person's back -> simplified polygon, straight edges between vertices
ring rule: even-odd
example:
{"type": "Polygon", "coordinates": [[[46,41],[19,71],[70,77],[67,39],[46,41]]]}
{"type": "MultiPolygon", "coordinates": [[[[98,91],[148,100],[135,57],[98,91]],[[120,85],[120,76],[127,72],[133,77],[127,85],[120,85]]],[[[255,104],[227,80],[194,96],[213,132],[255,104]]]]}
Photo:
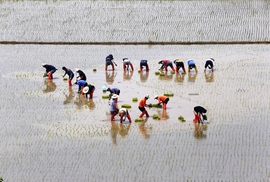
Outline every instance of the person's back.
{"type": "Polygon", "coordinates": [[[105,71],[107,71],[108,66],[111,65],[112,67],[113,72],[114,70],[114,65],[117,66],[117,65],[113,60],[114,58],[112,54],[111,54],[106,57],[105,66],[105,71]]]}
{"type": "Polygon", "coordinates": [[[189,67],[191,65],[195,65],[195,62],[193,60],[189,60],[188,63],[189,67]]]}
{"type": "Polygon", "coordinates": [[[49,80],[53,79],[53,73],[55,73],[57,69],[57,68],[54,67],[54,66],[46,64],[47,63],[42,63],[42,66],[46,69],[45,73],[43,77],[49,76],[48,77],[49,80]]]}
{"type": "Polygon", "coordinates": [[[88,83],[84,80],[79,80],[74,83],[80,86],[86,86],[87,84],[88,83]]]}
{"type": "Polygon", "coordinates": [[[196,74],[198,71],[198,69],[194,61],[195,60],[188,60],[188,71],[189,73],[191,69],[195,68],[196,74]]]}
{"type": "Polygon", "coordinates": [[[196,106],[195,108],[194,106],[194,111],[197,113],[201,113],[202,114],[207,112],[207,111],[204,107],[200,106],[196,106]]]}
{"type": "Polygon", "coordinates": [[[76,67],[76,71],[78,75],[78,77],[77,78],[81,80],[85,80],[85,82],[87,78],[86,77],[85,73],[81,70],[77,68],[76,67]]]}
{"type": "Polygon", "coordinates": [[[111,99],[110,102],[110,111],[113,112],[117,110],[117,109],[116,105],[117,103],[115,99],[111,99]]]}
{"type": "Polygon", "coordinates": [[[203,125],[203,120],[207,120],[207,116],[204,114],[208,111],[203,107],[201,106],[198,106],[194,107],[194,112],[193,110],[195,118],[193,120],[194,123],[202,123],[203,125]]]}
{"type": "Polygon", "coordinates": [[[140,70],[141,72],[144,66],[146,67],[146,71],[149,71],[149,68],[147,60],[141,60],[140,63],[140,70]]]}
{"type": "Polygon", "coordinates": [[[123,70],[125,71],[129,69],[129,65],[130,66],[132,71],[134,71],[134,68],[132,63],[131,62],[128,58],[123,58],[123,70]]]}
{"type": "Polygon", "coordinates": [[[114,59],[112,54],[108,55],[106,58],[106,62],[110,62],[114,59]]]}
{"type": "Polygon", "coordinates": [[[161,96],[157,96],[159,97],[157,98],[159,102],[163,102],[168,98],[166,96],[160,95],[161,96]]]}
{"type": "Polygon", "coordinates": [[[204,72],[206,71],[206,68],[208,68],[212,70],[213,72],[214,70],[214,66],[213,61],[216,61],[212,58],[208,58],[210,59],[207,59],[205,63],[205,67],[204,72]]]}
{"type": "Polygon", "coordinates": [[[146,105],[146,100],[148,100],[144,97],[139,103],[139,107],[145,107],[146,105]]]}
{"type": "Polygon", "coordinates": [[[108,90],[111,94],[115,94],[113,93],[118,94],[120,91],[120,89],[116,88],[109,88],[111,87],[107,88],[107,92],[108,90]]]}
{"type": "Polygon", "coordinates": [[[47,73],[51,71],[57,69],[52,65],[44,64],[43,66],[46,70],[47,73]]]}
{"type": "Polygon", "coordinates": [[[112,98],[111,96],[110,105],[110,112],[111,114],[110,121],[113,121],[115,116],[117,115],[119,111],[117,101],[116,99],[119,97],[115,94],[113,94],[112,98]]]}
{"type": "Polygon", "coordinates": [[[121,124],[124,120],[125,122],[125,120],[127,117],[130,123],[132,122],[130,115],[129,114],[129,113],[128,109],[124,108],[122,108],[119,110],[120,122],[121,124]]]}

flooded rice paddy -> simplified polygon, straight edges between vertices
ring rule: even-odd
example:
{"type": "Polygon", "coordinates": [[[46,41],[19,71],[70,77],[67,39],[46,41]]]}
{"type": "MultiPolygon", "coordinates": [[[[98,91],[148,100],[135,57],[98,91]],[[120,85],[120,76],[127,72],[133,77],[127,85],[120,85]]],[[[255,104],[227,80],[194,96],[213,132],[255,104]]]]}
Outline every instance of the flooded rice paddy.
{"type": "MultiPolygon", "coordinates": [[[[269,104],[268,95],[270,87],[269,74],[270,44],[229,45],[71,45],[0,44],[1,63],[0,84],[0,110],[1,160],[0,175],[6,181],[167,181],[270,181],[269,139],[269,104]],[[103,85],[121,88],[119,105],[128,104],[132,105],[130,112],[133,122],[120,125],[118,117],[110,123],[109,105],[107,99],[101,99],[104,94],[101,89],[103,85]],[[72,69],[80,68],[87,74],[88,82],[96,87],[93,99],[89,100],[78,94],[78,85],[68,86],[68,82],[63,80],[62,66],[72,69]],[[156,103],[153,96],[170,92],[174,94],[170,99],[165,112],[158,108],[148,108],[149,118],[140,123],[134,122],[139,115],[138,103],[131,100],[136,97],[140,100],[146,94],[150,95],[149,103],[156,103]],[[200,72],[187,74],[164,72],[164,76],[154,75],[160,66],[156,63],[162,59],[174,60],[178,58],[187,63],[187,59],[194,59],[200,72]],[[193,124],[193,106],[201,105],[206,107],[209,124],[199,131],[193,124]],[[45,70],[40,64],[44,62],[56,66],[57,70],[52,81],[42,77],[45,70]],[[118,65],[115,70],[104,71],[105,57],[109,54],[113,54],[118,65]],[[121,63],[123,57],[128,57],[134,65],[135,72],[123,72],[121,63]],[[204,62],[210,57],[215,58],[215,72],[204,72],[204,62]],[[138,73],[140,59],[148,59],[151,71],[138,73]],[[187,122],[179,122],[178,116],[183,116],[187,122]],[[153,114],[158,114],[160,120],[152,119],[153,114]]],[[[81,43],[102,42],[212,42],[242,42],[269,42],[269,5],[268,1],[119,1],[1,1],[0,12],[0,41],[6,41],[42,43],[47,42],[81,43]]]]}
{"type": "Polygon", "coordinates": [[[264,181],[269,179],[269,103],[267,96],[269,89],[269,45],[230,45],[178,46],[62,46],[30,45],[1,45],[1,106],[1,175],[8,181],[169,181],[200,181],[204,180],[223,181],[264,181]],[[121,91],[119,99],[119,105],[127,103],[131,105],[130,113],[133,123],[120,125],[118,116],[112,124],[109,120],[109,107],[107,99],[102,99],[103,92],[101,88],[103,85],[119,87],[121,91]],[[171,92],[175,94],[170,99],[166,113],[160,109],[154,108],[148,109],[149,115],[158,114],[161,120],[154,120],[151,116],[143,124],[134,122],[141,112],[137,109],[138,102],[132,102],[133,97],[140,99],[146,94],[150,94],[149,103],[156,103],[153,95],[171,92]],[[93,100],[87,100],[77,94],[78,87],[74,84],[70,89],[67,82],[62,79],[62,66],[74,69],[78,67],[85,71],[88,78],[88,82],[96,86],[93,100]],[[173,74],[169,71],[162,77],[154,74],[159,69],[158,60],[164,58],[172,59],[179,58],[186,60],[193,57],[199,68],[199,73],[181,74],[173,74]],[[192,123],[193,115],[192,110],[195,105],[201,105],[207,108],[209,121],[206,129],[202,131],[196,131],[192,123]],[[59,70],[54,74],[54,78],[51,82],[42,77],[44,70],[41,65],[42,62],[53,63],[59,70]],[[104,62],[105,56],[112,52],[118,65],[115,71],[104,71],[104,62]],[[203,70],[204,62],[210,55],[216,59],[215,65],[216,69],[214,73],[208,72],[204,74],[203,70]],[[121,63],[123,57],[128,57],[133,63],[135,68],[134,72],[123,73],[121,63]],[[140,59],[149,59],[150,72],[138,73],[140,59]],[[185,123],[178,121],[180,114],[186,119],[185,123]],[[93,73],[93,67],[98,70],[93,73]]]}
{"type": "Polygon", "coordinates": [[[100,1],[91,0],[75,1],[9,1],[1,0],[0,13],[0,41],[50,42],[122,42],[126,43],[131,42],[196,42],[251,42],[270,41],[269,14],[270,7],[268,0],[261,0],[247,1],[241,0],[237,1],[223,0],[218,1],[206,0],[202,1],[194,0],[172,1],[174,0],[156,1],[130,1],[126,0],[100,1]]]}

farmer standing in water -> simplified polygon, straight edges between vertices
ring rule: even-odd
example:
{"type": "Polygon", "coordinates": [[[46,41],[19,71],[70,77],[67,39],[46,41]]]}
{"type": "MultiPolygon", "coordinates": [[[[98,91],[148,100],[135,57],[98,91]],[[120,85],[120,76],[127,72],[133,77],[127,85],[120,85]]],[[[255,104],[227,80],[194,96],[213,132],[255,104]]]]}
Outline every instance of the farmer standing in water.
{"type": "Polygon", "coordinates": [[[216,61],[212,58],[210,58],[206,61],[205,66],[204,72],[206,72],[207,67],[208,68],[212,70],[213,73],[214,69],[214,66],[213,61],[216,61]]]}
{"type": "Polygon", "coordinates": [[[64,72],[63,79],[67,73],[68,77],[69,76],[68,82],[69,86],[72,86],[72,80],[74,77],[74,73],[69,69],[65,67],[62,67],[62,69],[63,69],[65,73],[64,72]]]}
{"type": "Polygon", "coordinates": [[[117,66],[117,65],[114,61],[113,62],[114,58],[112,54],[110,54],[106,57],[105,66],[105,71],[107,71],[108,66],[111,65],[112,67],[113,72],[114,70],[114,65],[117,66]]]}
{"type": "Polygon", "coordinates": [[[163,106],[163,110],[166,110],[166,106],[169,100],[169,98],[165,96],[161,95],[159,96],[157,95],[153,98],[158,100],[158,104],[162,104],[163,106]]]}
{"type": "Polygon", "coordinates": [[[146,101],[147,100],[149,99],[149,95],[147,95],[139,102],[139,106],[138,107],[141,112],[142,112],[139,117],[142,118],[145,114],[147,118],[148,116],[149,118],[149,115],[145,108],[147,106],[146,101]]]}
{"type": "Polygon", "coordinates": [[[45,72],[43,77],[49,76],[48,77],[49,80],[53,79],[53,73],[58,69],[56,68],[52,65],[49,65],[45,63],[42,63],[42,65],[46,70],[46,72],[45,72]]]}

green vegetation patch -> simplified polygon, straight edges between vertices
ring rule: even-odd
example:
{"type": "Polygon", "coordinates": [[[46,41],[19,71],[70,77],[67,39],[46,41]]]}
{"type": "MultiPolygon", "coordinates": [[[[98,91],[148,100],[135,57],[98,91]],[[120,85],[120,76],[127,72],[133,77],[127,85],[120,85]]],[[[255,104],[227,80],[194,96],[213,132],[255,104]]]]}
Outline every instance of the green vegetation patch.
{"type": "Polygon", "coordinates": [[[152,118],[155,119],[159,120],[160,118],[157,114],[153,114],[152,118]]]}
{"type": "Polygon", "coordinates": [[[133,102],[137,102],[138,100],[138,98],[132,98],[132,99],[133,102]]]}
{"type": "Polygon", "coordinates": [[[120,107],[125,108],[131,108],[131,105],[127,104],[122,104],[122,106],[120,107]]]}
{"type": "Polygon", "coordinates": [[[148,107],[151,107],[162,108],[162,105],[160,104],[150,104],[152,103],[148,104],[148,107]]]}
{"type": "Polygon", "coordinates": [[[202,117],[203,117],[203,120],[207,120],[207,115],[204,114],[202,117]]]}
{"type": "Polygon", "coordinates": [[[92,70],[95,72],[98,70],[95,68],[92,70]]]}
{"type": "Polygon", "coordinates": [[[136,117],[135,122],[143,122],[143,118],[137,118],[136,117]]]}
{"type": "Polygon", "coordinates": [[[178,119],[179,120],[182,122],[186,122],[186,121],[183,116],[179,116],[178,119]]]}
{"type": "Polygon", "coordinates": [[[160,72],[155,72],[155,75],[160,75],[160,72]]]}
{"type": "Polygon", "coordinates": [[[102,95],[102,98],[105,99],[109,99],[110,97],[110,95],[102,95]]]}
{"type": "Polygon", "coordinates": [[[164,96],[173,97],[174,95],[174,94],[170,92],[166,92],[165,94],[164,92],[164,96]]]}

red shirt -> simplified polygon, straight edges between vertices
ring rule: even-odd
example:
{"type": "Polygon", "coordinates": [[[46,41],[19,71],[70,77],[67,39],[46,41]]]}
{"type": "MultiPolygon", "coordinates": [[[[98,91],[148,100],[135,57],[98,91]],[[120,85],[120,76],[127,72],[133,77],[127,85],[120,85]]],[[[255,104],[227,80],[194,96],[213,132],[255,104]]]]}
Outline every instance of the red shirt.
{"type": "Polygon", "coordinates": [[[139,107],[145,107],[146,105],[146,100],[148,100],[144,97],[139,103],[139,107]]]}
{"type": "Polygon", "coordinates": [[[163,64],[167,64],[169,61],[170,60],[162,60],[163,64]]]}
{"type": "Polygon", "coordinates": [[[160,97],[159,95],[157,99],[159,103],[161,103],[166,102],[164,101],[168,98],[165,96],[161,95],[160,97]]]}

